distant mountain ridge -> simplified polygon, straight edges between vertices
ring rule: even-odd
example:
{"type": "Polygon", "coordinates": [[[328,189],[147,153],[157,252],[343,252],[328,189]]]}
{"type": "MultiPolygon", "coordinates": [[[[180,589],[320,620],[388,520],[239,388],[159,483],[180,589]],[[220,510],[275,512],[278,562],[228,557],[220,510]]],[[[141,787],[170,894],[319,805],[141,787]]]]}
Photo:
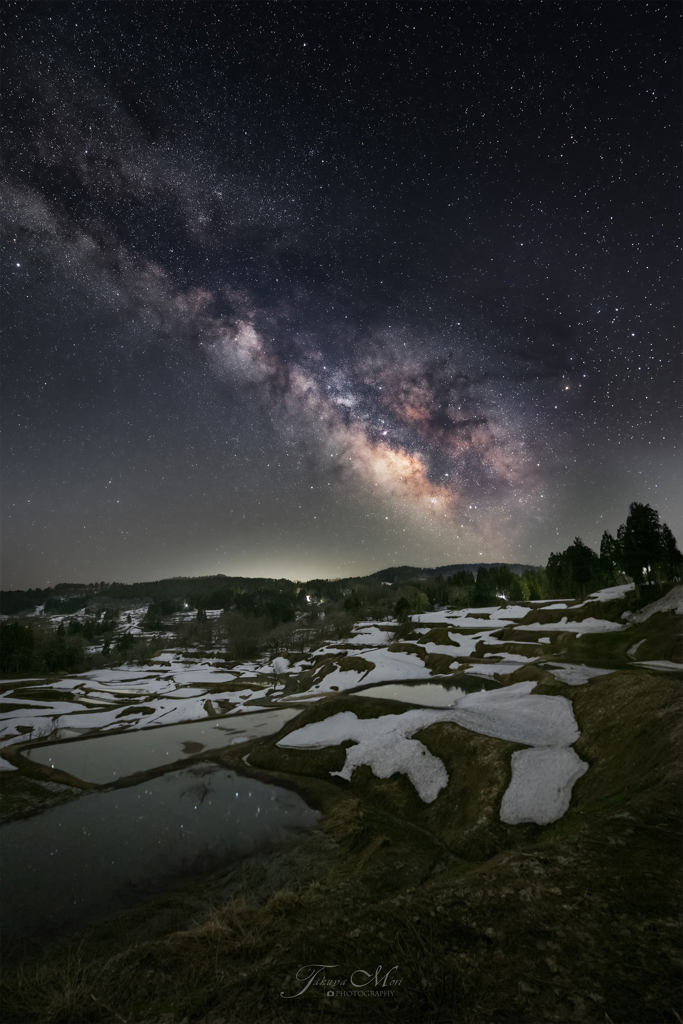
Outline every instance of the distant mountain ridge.
{"type": "Polygon", "coordinates": [[[475,563],[462,563],[440,566],[432,568],[405,566],[380,570],[362,579],[374,579],[383,582],[402,582],[412,579],[423,579],[432,578],[440,575],[445,578],[460,572],[472,572],[475,576],[480,567],[485,569],[498,568],[505,566],[518,575],[522,575],[526,570],[536,570],[541,567],[528,564],[496,562],[490,563],[479,562],[475,563]]]}
{"type": "MultiPolygon", "coordinates": [[[[229,587],[236,590],[253,591],[262,588],[291,588],[297,582],[282,578],[242,577],[217,574],[203,577],[176,577],[130,584],[118,583],[60,583],[53,587],[24,590],[0,591],[0,614],[17,614],[22,611],[29,611],[49,600],[71,601],[82,596],[85,603],[122,600],[129,601],[152,602],[185,598],[189,594],[209,593],[223,587],[229,587]]],[[[400,583],[439,576],[447,577],[459,572],[471,572],[475,574],[480,566],[487,569],[506,565],[518,575],[537,566],[514,563],[480,563],[461,563],[435,567],[402,566],[386,568],[364,576],[354,576],[334,579],[341,586],[375,582],[400,583]]],[[[305,586],[328,579],[320,578],[300,584],[305,586]]]]}

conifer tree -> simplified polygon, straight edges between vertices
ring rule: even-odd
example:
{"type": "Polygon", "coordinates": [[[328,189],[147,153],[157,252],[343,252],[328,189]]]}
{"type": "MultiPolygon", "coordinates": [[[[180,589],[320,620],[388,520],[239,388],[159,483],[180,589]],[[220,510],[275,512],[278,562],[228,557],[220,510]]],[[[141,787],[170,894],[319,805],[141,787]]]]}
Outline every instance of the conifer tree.
{"type": "Polygon", "coordinates": [[[638,584],[653,579],[658,569],[666,561],[661,527],[659,521],[659,513],[648,504],[634,502],[630,506],[629,514],[625,524],[619,528],[617,537],[623,570],[638,584]]]}
{"type": "Polygon", "coordinates": [[[496,604],[498,600],[496,594],[496,581],[491,574],[495,574],[495,570],[488,570],[480,565],[477,575],[475,588],[471,599],[474,607],[484,607],[496,604]]]}
{"type": "Polygon", "coordinates": [[[581,597],[605,585],[606,579],[605,571],[598,556],[584,543],[580,537],[576,537],[573,543],[564,552],[552,553],[549,558],[546,569],[548,582],[553,596],[581,597]]]}
{"type": "Polygon", "coordinates": [[[667,524],[663,524],[661,530],[661,536],[663,553],[664,567],[665,572],[668,579],[680,578],[683,573],[683,556],[678,548],[676,541],[671,530],[667,524]]]}
{"type": "Polygon", "coordinates": [[[611,568],[617,568],[619,564],[619,546],[617,541],[608,531],[604,531],[602,536],[600,548],[600,558],[605,564],[611,568]]]}

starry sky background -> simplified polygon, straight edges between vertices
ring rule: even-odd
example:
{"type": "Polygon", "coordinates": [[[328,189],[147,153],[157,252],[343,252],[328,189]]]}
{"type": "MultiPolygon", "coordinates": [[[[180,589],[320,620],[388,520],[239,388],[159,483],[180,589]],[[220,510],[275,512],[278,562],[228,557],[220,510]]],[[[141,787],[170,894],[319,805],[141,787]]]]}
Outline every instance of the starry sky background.
{"type": "Polygon", "coordinates": [[[293,577],[361,575],[394,564],[435,565],[482,560],[540,564],[578,535],[597,548],[602,531],[624,522],[630,501],[650,502],[680,537],[680,6],[676,3],[182,3],[5,3],[2,196],[3,246],[3,588],[217,573],[293,577]]]}

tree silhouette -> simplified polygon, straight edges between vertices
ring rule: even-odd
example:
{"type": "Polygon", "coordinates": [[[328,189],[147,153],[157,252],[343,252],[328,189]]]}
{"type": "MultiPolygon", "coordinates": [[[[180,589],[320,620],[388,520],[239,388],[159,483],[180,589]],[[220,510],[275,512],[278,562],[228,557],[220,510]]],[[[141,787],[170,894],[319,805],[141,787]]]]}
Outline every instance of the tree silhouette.
{"type": "Polygon", "coordinates": [[[613,570],[619,566],[619,546],[617,541],[608,531],[604,531],[601,541],[600,550],[600,558],[606,567],[613,570]]]}
{"type": "Polygon", "coordinates": [[[576,537],[573,543],[564,552],[552,553],[549,558],[546,569],[549,586],[554,596],[562,596],[581,597],[605,585],[609,578],[599,557],[584,543],[580,537],[576,537]]]}
{"type": "Polygon", "coordinates": [[[648,504],[634,502],[630,506],[629,514],[625,524],[619,527],[617,538],[621,563],[624,570],[638,584],[654,579],[658,569],[663,569],[666,558],[661,527],[659,521],[659,513],[648,504]]]}
{"type": "Polygon", "coordinates": [[[664,562],[664,566],[666,574],[670,579],[679,578],[683,575],[683,556],[677,546],[676,541],[671,530],[667,524],[662,524],[661,534],[664,562]]]}

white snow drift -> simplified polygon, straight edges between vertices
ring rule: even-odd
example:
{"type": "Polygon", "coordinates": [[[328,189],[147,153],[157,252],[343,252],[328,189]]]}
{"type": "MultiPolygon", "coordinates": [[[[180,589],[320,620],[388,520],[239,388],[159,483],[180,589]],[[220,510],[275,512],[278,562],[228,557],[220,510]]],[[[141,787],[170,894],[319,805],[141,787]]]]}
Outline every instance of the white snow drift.
{"type": "Polygon", "coordinates": [[[378,778],[388,778],[395,772],[406,773],[424,802],[431,803],[448,782],[448,775],[442,761],[430,753],[420,742],[409,738],[412,734],[442,718],[438,711],[425,709],[409,711],[399,715],[387,715],[371,719],[358,719],[355,713],[350,711],[342,712],[317,723],[311,723],[289,734],[276,743],[284,748],[313,749],[337,745],[352,739],[356,745],[347,750],[345,764],[341,771],[331,773],[349,781],[356,767],[367,763],[378,778]]]}
{"type": "Polygon", "coordinates": [[[580,735],[570,702],[564,698],[531,694],[536,682],[525,681],[500,690],[484,691],[463,696],[450,709],[414,709],[401,714],[361,720],[349,710],[295,730],[276,743],[283,748],[318,749],[352,740],[355,745],[347,749],[343,770],[330,773],[350,781],[356,767],[367,764],[378,778],[387,778],[396,772],[407,775],[424,803],[431,803],[448,783],[448,774],[442,761],[430,753],[422,743],[410,737],[433,723],[451,721],[477,733],[528,744],[542,749],[545,757],[513,761],[513,778],[500,810],[508,815],[524,815],[519,821],[531,820],[543,825],[561,816],[568,808],[572,784],[586,769],[576,774],[576,763],[582,764],[574,752],[567,749],[580,735]],[[565,769],[570,762],[574,766],[573,773],[565,769]]]}
{"type": "Polygon", "coordinates": [[[659,612],[664,612],[673,611],[679,615],[683,615],[683,585],[673,587],[665,596],[647,605],[639,611],[634,613],[628,611],[622,612],[622,618],[632,624],[644,622],[653,615],[659,612]]]}
{"type": "Polygon", "coordinates": [[[508,824],[531,822],[541,825],[549,824],[563,816],[570,804],[573,784],[588,770],[588,764],[582,761],[572,748],[540,748],[514,752],[512,756],[512,780],[502,799],[500,813],[501,820],[508,824]]]}
{"type": "Polygon", "coordinates": [[[552,675],[559,681],[572,686],[584,685],[591,679],[604,674],[609,674],[614,669],[605,669],[592,667],[581,664],[561,663],[547,663],[546,666],[552,675]]]}

